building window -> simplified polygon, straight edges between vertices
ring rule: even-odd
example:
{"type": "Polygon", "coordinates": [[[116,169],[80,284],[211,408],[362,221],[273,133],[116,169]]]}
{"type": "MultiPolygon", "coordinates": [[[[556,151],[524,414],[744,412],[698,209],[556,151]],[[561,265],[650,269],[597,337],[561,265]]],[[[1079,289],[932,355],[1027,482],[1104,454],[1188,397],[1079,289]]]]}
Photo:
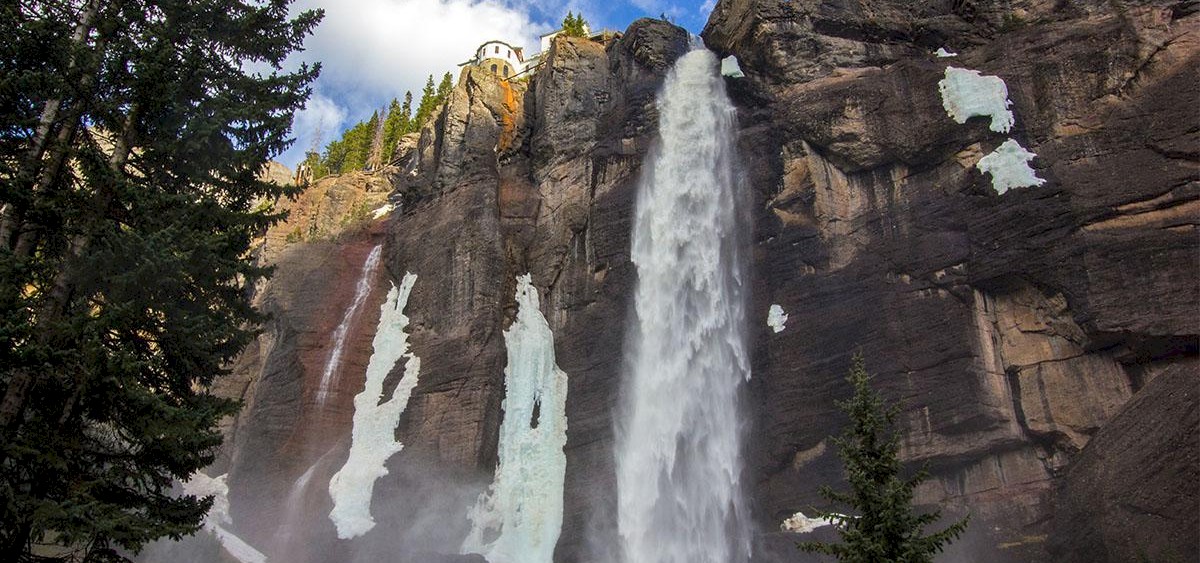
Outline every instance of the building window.
{"type": "Polygon", "coordinates": [[[496,64],[492,64],[491,67],[491,71],[495,74],[497,71],[497,66],[496,64]]]}
{"type": "Polygon", "coordinates": [[[496,46],[494,48],[494,53],[497,54],[499,53],[499,48],[500,47],[496,46]]]}
{"type": "Polygon", "coordinates": [[[507,53],[507,57],[510,58],[512,57],[512,53],[511,50],[508,50],[507,53]]]}
{"type": "Polygon", "coordinates": [[[510,71],[508,65],[505,65],[503,69],[503,73],[504,77],[508,78],[510,71]]]}

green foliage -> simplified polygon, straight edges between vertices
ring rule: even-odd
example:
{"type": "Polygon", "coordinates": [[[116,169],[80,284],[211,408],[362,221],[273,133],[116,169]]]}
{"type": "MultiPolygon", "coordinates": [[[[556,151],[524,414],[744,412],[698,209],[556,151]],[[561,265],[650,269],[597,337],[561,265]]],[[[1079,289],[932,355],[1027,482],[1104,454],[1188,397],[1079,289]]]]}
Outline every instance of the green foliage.
{"type": "Polygon", "coordinates": [[[383,152],[385,161],[390,160],[398,145],[401,137],[409,132],[412,126],[411,109],[412,97],[411,92],[406,92],[403,104],[394,98],[389,106],[384,125],[384,131],[383,152]]]}
{"type": "Polygon", "coordinates": [[[346,130],[340,139],[330,142],[321,156],[306,158],[305,162],[314,172],[314,180],[330,174],[337,174],[364,169],[377,148],[384,164],[389,162],[403,136],[418,131],[433,118],[435,110],[448,100],[453,88],[453,76],[448,71],[435,86],[433,75],[429,75],[414,116],[412,106],[412,92],[406,92],[404,102],[393,99],[384,112],[375,112],[370,120],[358,123],[346,130]],[[382,120],[381,147],[375,147],[377,128],[382,120]]]}
{"type": "Polygon", "coordinates": [[[319,68],[283,72],[281,64],[322,19],[320,11],[304,11],[289,20],[289,1],[63,0],[4,4],[0,16],[0,218],[0,561],[28,561],[34,543],[65,545],[86,561],[123,561],[120,550],[136,551],[156,537],[179,537],[196,532],[211,500],[169,495],[172,483],[211,463],[221,439],[216,422],[237,410],[236,403],[211,395],[210,386],[251,339],[260,316],[250,305],[248,288],[267,273],[247,259],[254,237],[282,217],[271,208],[258,206],[289,192],[258,177],[270,157],[286,150],[293,114],[306,101],[319,68]]]}
{"type": "Polygon", "coordinates": [[[855,355],[847,380],[854,390],[853,398],[836,403],[850,418],[851,424],[840,437],[834,439],[850,488],[850,492],[836,492],[827,486],[821,488],[822,496],[834,503],[847,507],[849,516],[820,510],[817,515],[835,521],[842,543],[806,542],[799,545],[803,551],[834,556],[840,561],[854,563],[932,563],[933,557],[965,530],[967,519],[958,521],[941,531],[928,535],[923,534],[925,527],[939,520],[940,511],[917,514],[912,506],[915,488],[929,476],[924,468],[908,479],[901,478],[902,464],[898,457],[899,439],[894,429],[899,406],[886,404],[881,395],[872,388],[863,357],[860,353],[855,355]]]}
{"type": "Polygon", "coordinates": [[[586,37],[588,33],[588,24],[581,14],[576,15],[569,11],[562,23],[562,33],[567,36],[574,37],[586,37]]]}
{"type": "Polygon", "coordinates": [[[417,124],[422,125],[427,122],[438,103],[433,77],[431,74],[427,79],[426,84],[422,91],[422,95],[418,104],[414,120],[417,124]]]}

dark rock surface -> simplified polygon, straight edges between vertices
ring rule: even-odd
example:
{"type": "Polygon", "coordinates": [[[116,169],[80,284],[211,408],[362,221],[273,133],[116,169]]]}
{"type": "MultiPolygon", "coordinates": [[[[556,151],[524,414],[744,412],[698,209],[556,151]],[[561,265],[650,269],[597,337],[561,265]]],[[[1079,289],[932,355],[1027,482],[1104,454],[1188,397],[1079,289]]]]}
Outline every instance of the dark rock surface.
{"type": "Polygon", "coordinates": [[[1050,547],[1055,560],[1069,563],[1099,561],[1189,561],[1200,553],[1200,451],[1200,420],[1198,366],[1197,361],[1169,363],[1089,442],[1057,486],[1055,493],[1054,527],[1050,547]]]}
{"type": "Polygon", "coordinates": [[[904,402],[905,457],[929,464],[935,478],[920,491],[920,500],[974,515],[971,536],[948,555],[951,560],[1047,560],[1045,541],[1060,528],[1047,527],[1053,482],[1140,385],[1145,364],[1176,366],[1194,360],[1197,349],[1197,223],[1200,219],[1198,17],[1170,2],[1120,6],[1069,2],[837,2],[725,0],[717,4],[704,36],[711,49],[737,56],[747,77],[733,83],[743,126],[742,151],[756,201],[754,312],[778,302],[791,316],[786,331],[776,335],[759,325],[752,395],[757,416],[749,463],[757,472],[755,498],[765,527],[818,500],[815,485],[841,480],[827,437],[843,423],[832,402],[848,393],[841,381],[853,349],[862,349],[886,393],[904,402]],[[990,132],[984,117],[959,126],[944,113],[936,85],[948,64],[1005,79],[1017,124],[1009,135],[990,132]],[[1009,137],[1038,154],[1032,165],[1047,184],[997,195],[973,164],[1009,137]],[[944,45],[960,56],[936,59],[931,52],[944,45]]]}
{"type": "MultiPolygon", "coordinates": [[[[1192,2],[933,0],[721,0],[703,36],[711,49],[738,57],[746,77],[727,81],[739,112],[743,173],[753,220],[750,316],[754,374],[748,390],[747,476],[760,538],[756,563],[809,562],[793,546],[802,536],[779,531],[782,520],[819,502],[817,487],[842,479],[829,437],[845,423],[833,403],[849,394],[843,380],[852,352],[862,349],[885,394],[902,401],[903,456],[933,472],[918,500],[973,518],[968,537],[951,548],[945,561],[1045,561],[1090,542],[1089,561],[1125,561],[1131,544],[1145,545],[1149,556],[1195,552],[1196,522],[1182,514],[1194,483],[1200,180],[1200,17],[1192,2]],[[1017,122],[1009,135],[991,132],[984,117],[958,125],[943,110],[937,84],[948,64],[1004,78],[1017,122]],[[1038,155],[1031,163],[1046,184],[997,194],[974,164],[1010,136],[1038,155]],[[790,316],[785,331],[773,334],[764,323],[769,304],[780,304],[790,316]],[[1144,478],[1157,486],[1121,491],[1120,483],[1144,478]],[[931,55],[941,45],[960,54],[944,60],[931,55]]],[[[629,260],[630,224],[639,172],[657,130],[655,95],[672,62],[689,48],[687,32],[661,21],[639,20],[614,42],[557,38],[533,80],[508,82],[467,68],[434,121],[406,141],[384,170],[321,180],[293,205],[293,218],[267,234],[262,257],[280,269],[258,298],[274,318],[225,383],[227,393],[247,400],[215,475],[229,470],[235,522],[248,539],[292,561],[468,560],[453,557],[467,528],[465,509],[491,478],[497,457],[505,356],[502,332],[513,316],[515,276],[530,272],[555,339],[557,363],[569,376],[565,515],[556,560],[592,563],[615,543],[612,415],[619,391],[625,324],[637,272],[629,260]],[[420,379],[395,434],[405,445],[374,489],[375,530],[351,542],[334,539],[325,484],[345,460],[350,420],[384,293],[408,272],[418,276],[406,309],[412,350],[421,360],[420,379]],[[351,298],[367,251],[382,241],[385,259],[351,339],[344,372],[331,407],[314,410],[313,396],[332,332],[351,298]],[[310,467],[312,483],[299,497],[310,518],[301,556],[279,535],[291,489],[310,467]],[[401,205],[383,220],[360,216],[387,198],[401,205]]]]}

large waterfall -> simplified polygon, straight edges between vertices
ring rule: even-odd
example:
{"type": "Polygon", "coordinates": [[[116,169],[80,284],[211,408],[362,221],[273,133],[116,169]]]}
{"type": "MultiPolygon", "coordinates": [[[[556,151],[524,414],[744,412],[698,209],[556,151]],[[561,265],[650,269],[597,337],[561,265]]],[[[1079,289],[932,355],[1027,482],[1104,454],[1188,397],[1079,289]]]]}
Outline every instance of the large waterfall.
{"type": "Polygon", "coordinates": [[[750,375],[744,335],[744,288],[739,266],[737,205],[735,192],[733,108],[718,72],[718,59],[702,48],[682,56],[668,76],[658,100],[660,145],[644,172],[638,195],[631,253],[638,272],[634,317],[625,348],[628,363],[617,435],[618,526],[624,563],[742,563],[749,559],[748,515],[741,494],[739,388],[750,375]]]}

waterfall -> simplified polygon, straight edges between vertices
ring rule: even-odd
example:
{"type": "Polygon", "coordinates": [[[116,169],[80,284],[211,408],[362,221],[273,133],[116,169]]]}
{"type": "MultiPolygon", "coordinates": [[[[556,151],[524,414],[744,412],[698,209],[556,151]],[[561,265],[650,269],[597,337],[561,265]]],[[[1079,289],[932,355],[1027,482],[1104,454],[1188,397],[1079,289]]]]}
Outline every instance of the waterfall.
{"type": "Polygon", "coordinates": [[[366,299],[370,291],[372,278],[380,262],[382,245],[376,245],[369,254],[363,266],[352,303],[347,309],[340,323],[335,330],[331,337],[333,345],[330,355],[325,365],[317,394],[318,405],[323,405],[327,400],[334,377],[340,367],[347,338],[351,327],[366,299]]]}
{"type": "Polygon", "coordinates": [[[745,563],[750,554],[749,520],[741,492],[739,388],[750,376],[744,334],[744,292],[739,263],[739,240],[734,175],[734,109],[726,94],[715,55],[701,48],[682,56],[668,75],[658,99],[660,144],[643,172],[636,204],[631,253],[638,275],[634,304],[635,313],[626,344],[627,371],[622,390],[622,410],[618,413],[615,456],[618,488],[618,526],[624,563],[745,563]]]}

